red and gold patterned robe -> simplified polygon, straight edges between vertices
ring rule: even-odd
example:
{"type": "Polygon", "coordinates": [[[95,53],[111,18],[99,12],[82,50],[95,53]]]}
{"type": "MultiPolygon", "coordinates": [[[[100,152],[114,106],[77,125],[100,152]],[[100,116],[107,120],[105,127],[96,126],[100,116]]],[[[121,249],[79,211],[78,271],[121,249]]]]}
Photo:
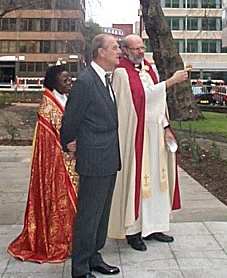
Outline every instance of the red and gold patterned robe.
{"type": "Polygon", "coordinates": [[[34,141],[32,163],[28,197],[26,210],[25,214],[23,232],[8,246],[8,252],[13,256],[20,259],[42,263],[49,262],[61,262],[68,258],[71,254],[72,228],[76,210],[77,196],[78,176],[75,171],[75,161],[70,160],[67,153],[63,153],[60,143],[60,135],[59,133],[64,109],[51,92],[47,89],[44,93],[39,109],[34,141]]]}

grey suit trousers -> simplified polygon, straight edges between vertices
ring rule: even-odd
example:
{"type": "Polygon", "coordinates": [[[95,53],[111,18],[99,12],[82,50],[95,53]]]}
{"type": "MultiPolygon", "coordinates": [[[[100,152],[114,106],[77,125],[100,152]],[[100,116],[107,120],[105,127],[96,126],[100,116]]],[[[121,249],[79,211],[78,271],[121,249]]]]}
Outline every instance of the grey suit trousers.
{"type": "Polygon", "coordinates": [[[83,275],[90,271],[90,267],[99,264],[102,260],[101,254],[98,252],[105,244],[107,234],[109,217],[113,192],[116,178],[116,174],[112,175],[106,176],[80,176],[80,182],[78,196],[78,209],[74,226],[73,241],[72,266],[72,276],[75,277],[83,275]]]}

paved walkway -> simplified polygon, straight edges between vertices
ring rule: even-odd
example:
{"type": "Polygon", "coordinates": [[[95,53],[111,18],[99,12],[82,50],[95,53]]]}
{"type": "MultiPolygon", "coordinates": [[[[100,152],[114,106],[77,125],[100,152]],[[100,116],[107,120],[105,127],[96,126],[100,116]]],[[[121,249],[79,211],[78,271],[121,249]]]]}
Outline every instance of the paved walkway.
{"type": "MultiPolygon", "coordinates": [[[[227,278],[227,207],[218,200],[182,170],[180,170],[180,176],[183,205],[183,210],[173,214],[170,234],[175,237],[175,241],[169,244],[154,242],[147,243],[148,248],[147,252],[139,252],[132,249],[123,241],[108,240],[108,241],[103,251],[104,257],[109,263],[119,265],[121,269],[121,273],[113,277],[130,278],[200,278],[227,278]]],[[[29,175],[29,168],[31,153],[31,147],[6,147],[0,146],[0,272],[1,278],[70,278],[70,272],[71,264],[70,260],[63,264],[38,264],[18,261],[8,255],[5,250],[9,242],[21,231],[26,200],[29,175]]],[[[104,276],[97,274],[97,277],[104,277],[104,276]]]]}

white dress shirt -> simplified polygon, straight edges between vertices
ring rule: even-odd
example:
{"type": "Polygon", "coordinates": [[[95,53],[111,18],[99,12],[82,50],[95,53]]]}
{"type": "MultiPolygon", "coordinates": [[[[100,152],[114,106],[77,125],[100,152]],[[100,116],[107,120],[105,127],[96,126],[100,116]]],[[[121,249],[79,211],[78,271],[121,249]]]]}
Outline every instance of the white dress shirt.
{"type": "Polygon", "coordinates": [[[64,108],[67,101],[67,96],[65,94],[61,94],[56,90],[54,88],[53,93],[55,97],[58,101],[63,107],[64,108]]]}
{"type": "MultiPolygon", "coordinates": [[[[110,73],[108,72],[107,72],[101,67],[96,63],[93,60],[91,63],[92,68],[96,71],[96,72],[105,86],[106,88],[106,82],[105,77],[106,73],[110,73]]],[[[114,98],[112,90],[109,85],[109,91],[112,101],[114,101],[114,98]]]]}

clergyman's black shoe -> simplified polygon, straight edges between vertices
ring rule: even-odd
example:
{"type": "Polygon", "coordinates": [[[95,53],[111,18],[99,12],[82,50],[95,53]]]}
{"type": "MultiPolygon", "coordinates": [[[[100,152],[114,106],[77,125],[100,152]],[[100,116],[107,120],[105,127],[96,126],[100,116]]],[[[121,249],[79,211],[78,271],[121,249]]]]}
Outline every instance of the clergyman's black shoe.
{"type": "Polygon", "coordinates": [[[175,241],[173,240],[175,239],[171,236],[165,234],[161,232],[157,232],[153,233],[143,238],[145,240],[156,240],[162,242],[167,242],[167,243],[175,241]]]}
{"type": "Polygon", "coordinates": [[[91,273],[89,273],[79,276],[71,276],[74,278],[96,278],[96,276],[91,273]]]}
{"type": "Polygon", "coordinates": [[[120,269],[118,267],[109,265],[108,264],[104,262],[100,262],[98,265],[92,266],[91,265],[91,270],[93,270],[100,273],[108,275],[118,274],[120,271],[120,269]]]}
{"type": "Polygon", "coordinates": [[[127,237],[127,241],[130,246],[134,249],[140,251],[146,251],[147,249],[147,248],[144,242],[140,236],[133,237],[133,236],[131,237],[127,237]]]}

